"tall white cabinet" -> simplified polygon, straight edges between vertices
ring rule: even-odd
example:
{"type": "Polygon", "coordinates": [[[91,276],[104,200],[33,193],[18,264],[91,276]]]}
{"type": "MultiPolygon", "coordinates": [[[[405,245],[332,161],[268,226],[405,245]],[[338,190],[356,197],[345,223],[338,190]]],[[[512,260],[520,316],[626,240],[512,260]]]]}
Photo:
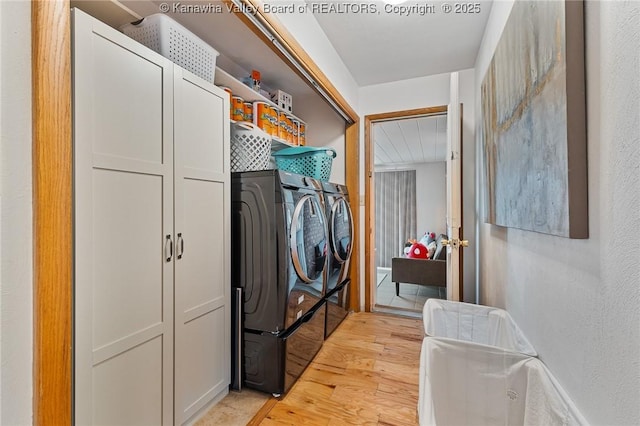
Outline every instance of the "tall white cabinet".
{"type": "Polygon", "coordinates": [[[230,376],[230,249],[229,102],[225,92],[174,65],[170,61],[80,11],[73,10],[75,252],[75,284],[74,395],[76,425],[182,424],[227,392],[230,376]]]}
{"type": "Polygon", "coordinates": [[[174,133],[175,137],[174,160],[174,217],[176,241],[174,300],[175,348],[175,424],[182,424],[218,395],[228,390],[230,379],[230,234],[229,111],[230,107],[227,93],[176,66],[174,70],[174,133]]]}

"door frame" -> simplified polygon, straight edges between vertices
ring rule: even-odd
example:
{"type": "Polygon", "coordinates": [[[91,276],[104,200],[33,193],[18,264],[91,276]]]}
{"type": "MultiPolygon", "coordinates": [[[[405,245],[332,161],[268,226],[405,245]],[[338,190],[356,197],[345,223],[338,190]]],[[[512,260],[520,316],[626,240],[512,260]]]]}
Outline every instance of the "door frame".
{"type": "MultiPolygon", "coordinates": [[[[33,425],[73,424],[73,358],[73,229],[71,55],[71,21],[69,0],[31,1],[32,70],[33,194],[33,237],[34,241],[33,268],[33,425]]],[[[332,101],[353,123],[345,123],[345,180],[350,193],[359,195],[359,116],[295,39],[278,21],[274,16],[261,11],[260,17],[263,24],[285,47],[297,64],[287,58],[282,59],[295,72],[298,65],[311,75],[332,101]]],[[[360,308],[359,268],[350,268],[351,287],[350,308],[357,312],[360,308]]],[[[235,13],[250,30],[257,34],[261,31],[239,11],[235,13]]],[[[353,239],[352,265],[359,265],[359,250],[357,239],[353,239]]],[[[353,214],[355,236],[359,231],[359,214],[353,214]]],[[[282,57],[269,39],[260,35],[267,46],[282,57]]]]}
{"type": "MultiPolygon", "coordinates": [[[[364,177],[365,183],[365,198],[364,202],[365,216],[365,222],[364,226],[365,232],[364,262],[365,274],[364,280],[365,290],[365,312],[371,312],[374,307],[374,293],[373,289],[375,261],[374,251],[375,247],[375,195],[374,172],[374,152],[372,142],[372,124],[385,121],[416,118],[423,116],[446,115],[448,110],[448,105],[422,108],[366,115],[364,119],[364,139],[365,173],[364,177]]],[[[462,296],[463,281],[460,280],[460,291],[462,296]]],[[[462,114],[460,124],[462,127],[462,114]]],[[[460,267],[462,273],[462,261],[460,267]]],[[[462,226],[460,230],[462,236],[462,226]]]]}
{"type": "Polygon", "coordinates": [[[73,257],[72,130],[71,75],[71,21],[69,0],[31,1],[32,70],[33,234],[34,243],[33,264],[33,419],[34,425],[59,424],[72,424],[72,399],[73,273],[73,257]]]}

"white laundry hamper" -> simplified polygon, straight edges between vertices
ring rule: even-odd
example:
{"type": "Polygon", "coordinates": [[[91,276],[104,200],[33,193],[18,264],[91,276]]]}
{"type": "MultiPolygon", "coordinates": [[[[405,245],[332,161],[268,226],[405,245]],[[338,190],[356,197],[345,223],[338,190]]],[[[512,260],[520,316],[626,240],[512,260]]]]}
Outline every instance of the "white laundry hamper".
{"type": "Polygon", "coordinates": [[[442,337],[499,347],[503,349],[524,354],[530,356],[537,356],[537,353],[507,311],[494,307],[437,299],[428,299],[423,308],[423,318],[425,333],[429,336],[442,337]]]}
{"type": "Polygon", "coordinates": [[[271,151],[271,136],[253,124],[245,122],[237,122],[231,124],[230,165],[231,172],[257,171],[269,169],[269,163],[271,151]]]}
{"type": "Polygon", "coordinates": [[[578,426],[588,424],[546,366],[537,358],[491,346],[451,339],[426,336],[423,341],[420,363],[418,412],[420,425],[505,425],[578,426]]]}

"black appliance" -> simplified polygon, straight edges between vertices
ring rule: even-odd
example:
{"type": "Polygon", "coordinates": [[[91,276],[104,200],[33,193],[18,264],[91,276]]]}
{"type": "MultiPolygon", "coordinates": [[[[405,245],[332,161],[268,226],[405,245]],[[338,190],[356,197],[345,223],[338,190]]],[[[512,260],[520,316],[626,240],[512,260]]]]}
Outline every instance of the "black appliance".
{"type": "Polygon", "coordinates": [[[352,213],[349,203],[348,192],[346,186],[327,182],[323,182],[325,212],[327,219],[329,235],[329,251],[327,265],[327,285],[325,298],[327,307],[327,311],[325,331],[325,339],[333,332],[346,316],[348,312],[350,280],[349,275],[349,266],[352,249],[353,233],[353,224],[352,213]]]}
{"type": "Polygon", "coordinates": [[[324,270],[326,263],[328,238],[320,183],[312,178],[276,170],[232,173],[232,281],[234,300],[232,371],[232,387],[238,389],[243,385],[258,390],[278,395],[285,393],[302,373],[323,344],[326,309],[324,299],[324,270]]]}

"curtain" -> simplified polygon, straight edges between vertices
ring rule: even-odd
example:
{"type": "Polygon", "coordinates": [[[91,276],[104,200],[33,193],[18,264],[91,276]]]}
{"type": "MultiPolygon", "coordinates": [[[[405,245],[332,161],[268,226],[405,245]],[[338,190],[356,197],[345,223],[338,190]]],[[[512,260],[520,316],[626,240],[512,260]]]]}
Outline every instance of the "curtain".
{"type": "Polygon", "coordinates": [[[376,265],[380,267],[391,267],[391,258],[400,256],[403,252],[404,246],[409,238],[416,238],[416,170],[408,171],[375,172],[375,209],[376,265]]]}

